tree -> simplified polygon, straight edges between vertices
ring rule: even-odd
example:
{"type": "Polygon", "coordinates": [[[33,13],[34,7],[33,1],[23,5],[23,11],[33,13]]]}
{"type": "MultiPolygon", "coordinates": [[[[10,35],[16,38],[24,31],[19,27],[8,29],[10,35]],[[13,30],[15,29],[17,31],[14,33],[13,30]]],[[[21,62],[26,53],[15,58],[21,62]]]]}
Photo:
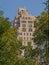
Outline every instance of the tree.
{"type": "Polygon", "coordinates": [[[39,65],[39,64],[35,58],[35,54],[36,55],[34,48],[33,50],[32,47],[29,42],[27,47],[25,47],[25,56],[24,54],[25,61],[25,65],[39,65]]]}
{"type": "MultiPolygon", "coordinates": [[[[49,54],[47,54],[48,52],[48,50],[49,46],[48,48],[49,40],[49,28],[48,21],[49,23],[48,19],[49,21],[48,15],[49,17],[48,13],[44,12],[42,12],[40,16],[37,17],[37,20],[35,26],[36,30],[35,28],[34,39],[35,44],[36,43],[39,50],[40,60],[41,65],[43,64],[43,62],[46,63],[43,65],[48,65],[49,64],[49,60],[47,60],[49,57],[49,54]],[[48,55],[47,59],[44,57],[46,57],[45,54],[47,55],[48,55]],[[42,59],[45,61],[42,62],[41,63],[42,59]],[[43,54],[44,54],[44,55],[43,56],[43,54]]],[[[38,53],[38,52],[37,51],[37,53],[38,53]]]]}
{"type": "Polygon", "coordinates": [[[16,29],[12,28],[11,28],[7,30],[2,36],[0,44],[0,55],[1,53],[0,61],[1,61],[0,65],[4,64],[5,65],[13,65],[17,62],[18,58],[19,48],[20,50],[21,43],[17,38],[17,33],[16,29]]]}
{"type": "Polygon", "coordinates": [[[8,19],[3,17],[0,17],[0,37],[1,37],[3,33],[7,31],[10,27],[11,25],[8,19]]]}
{"type": "MultiPolygon", "coordinates": [[[[19,56],[19,50],[21,46],[21,41],[17,39],[18,33],[16,29],[12,27],[11,26],[11,22],[10,24],[9,18],[5,18],[2,16],[0,16],[0,65],[16,65],[16,63],[17,63],[19,59],[18,54],[19,56]]],[[[21,61],[20,60],[20,62],[21,62],[21,61]]]]}
{"type": "Polygon", "coordinates": [[[49,14],[49,0],[48,0],[45,2],[43,3],[47,6],[46,7],[45,9],[48,14],[49,14]]]}

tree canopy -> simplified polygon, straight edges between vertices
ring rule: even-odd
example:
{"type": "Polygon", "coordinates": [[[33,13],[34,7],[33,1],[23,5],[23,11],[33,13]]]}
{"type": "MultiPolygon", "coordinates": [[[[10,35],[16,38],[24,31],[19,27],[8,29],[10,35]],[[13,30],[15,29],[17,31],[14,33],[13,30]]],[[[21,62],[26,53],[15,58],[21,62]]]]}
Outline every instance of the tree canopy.
{"type": "Polygon", "coordinates": [[[11,28],[11,24],[8,18],[0,17],[0,65],[15,65],[15,64],[18,60],[19,56],[18,58],[19,50],[21,45],[21,41],[17,39],[18,33],[16,29],[12,27],[11,28]]]}
{"type": "MultiPolygon", "coordinates": [[[[49,15],[48,14],[47,12],[42,12],[41,15],[37,17],[37,20],[36,20],[35,27],[36,28],[34,33],[34,41],[37,44],[37,46],[40,52],[39,52],[40,58],[42,55],[44,58],[43,59],[45,59],[44,61],[45,65],[47,64],[49,64],[49,59],[48,58],[49,58],[48,48],[49,48],[49,23],[48,23],[49,21],[48,22],[49,18],[48,18],[49,15]],[[46,59],[45,58],[46,56],[48,56],[46,59]],[[44,57],[43,54],[44,54],[44,57]],[[45,53],[45,54],[44,53],[45,53]]],[[[41,59],[41,58],[40,59],[41,59]]]]}

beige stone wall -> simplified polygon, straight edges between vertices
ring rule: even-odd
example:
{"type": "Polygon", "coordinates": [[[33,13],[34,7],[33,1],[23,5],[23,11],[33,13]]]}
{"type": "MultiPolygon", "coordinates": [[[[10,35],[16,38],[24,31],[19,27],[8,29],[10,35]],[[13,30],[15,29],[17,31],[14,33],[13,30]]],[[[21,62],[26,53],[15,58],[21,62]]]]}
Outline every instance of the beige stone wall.
{"type": "Polygon", "coordinates": [[[14,25],[15,26],[17,27],[18,23],[17,25],[18,21],[20,26],[18,26],[18,31],[19,33],[18,38],[21,39],[22,37],[22,45],[23,45],[27,46],[28,42],[29,42],[33,43],[31,45],[35,44],[34,43],[32,39],[33,38],[33,34],[35,30],[34,25],[35,17],[29,14],[28,13],[26,9],[24,8],[20,8],[18,11],[18,13],[16,17],[15,16],[14,25]],[[32,29],[32,31],[29,31],[29,29],[32,29]],[[26,29],[26,31],[22,31],[25,29],[26,29]],[[25,23],[22,22],[26,21],[25,22],[25,23]],[[24,28],[24,29],[23,30],[23,28],[24,28]]]}

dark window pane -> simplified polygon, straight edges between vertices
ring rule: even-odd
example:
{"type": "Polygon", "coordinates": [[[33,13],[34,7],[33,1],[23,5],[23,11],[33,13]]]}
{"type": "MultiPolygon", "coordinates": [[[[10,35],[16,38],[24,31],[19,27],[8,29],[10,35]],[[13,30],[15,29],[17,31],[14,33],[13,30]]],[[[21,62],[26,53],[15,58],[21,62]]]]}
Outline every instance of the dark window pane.
{"type": "Polygon", "coordinates": [[[32,32],[32,29],[30,27],[29,32],[32,32]]]}
{"type": "Polygon", "coordinates": [[[24,34],[25,36],[25,33],[24,34]]]}
{"type": "Polygon", "coordinates": [[[31,32],[30,35],[32,35],[31,32]]]}
{"type": "Polygon", "coordinates": [[[32,24],[29,24],[29,27],[32,27],[32,24]]]}
{"type": "Polygon", "coordinates": [[[26,27],[26,24],[22,24],[22,27],[26,27]]]}
{"type": "Polygon", "coordinates": [[[26,28],[22,28],[22,31],[25,32],[26,30],[26,28]]]}
{"type": "Polygon", "coordinates": [[[22,21],[22,23],[26,23],[26,21],[22,21]]]}
{"type": "Polygon", "coordinates": [[[28,33],[27,34],[28,36],[28,33]]]}
{"type": "Polygon", "coordinates": [[[32,23],[32,21],[28,21],[28,23],[32,23]]]}

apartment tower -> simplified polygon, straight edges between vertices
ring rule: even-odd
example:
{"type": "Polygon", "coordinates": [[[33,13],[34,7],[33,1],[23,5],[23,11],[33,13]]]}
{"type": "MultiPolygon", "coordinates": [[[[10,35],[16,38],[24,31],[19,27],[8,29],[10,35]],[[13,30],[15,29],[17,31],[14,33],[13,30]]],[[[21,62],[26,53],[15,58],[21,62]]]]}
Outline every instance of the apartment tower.
{"type": "Polygon", "coordinates": [[[34,43],[32,39],[33,39],[33,34],[35,30],[34,25],[35,17],[27,13],[29,12],[24,8],[19,8],[18,10],[18,14],[15,16],[14,23],[13,22],[14,28],[15,26],[18,31],[18,39],[22,40],[22,45],[27,46],[28,44],[29,41],[33,47],[34,43]]]}

